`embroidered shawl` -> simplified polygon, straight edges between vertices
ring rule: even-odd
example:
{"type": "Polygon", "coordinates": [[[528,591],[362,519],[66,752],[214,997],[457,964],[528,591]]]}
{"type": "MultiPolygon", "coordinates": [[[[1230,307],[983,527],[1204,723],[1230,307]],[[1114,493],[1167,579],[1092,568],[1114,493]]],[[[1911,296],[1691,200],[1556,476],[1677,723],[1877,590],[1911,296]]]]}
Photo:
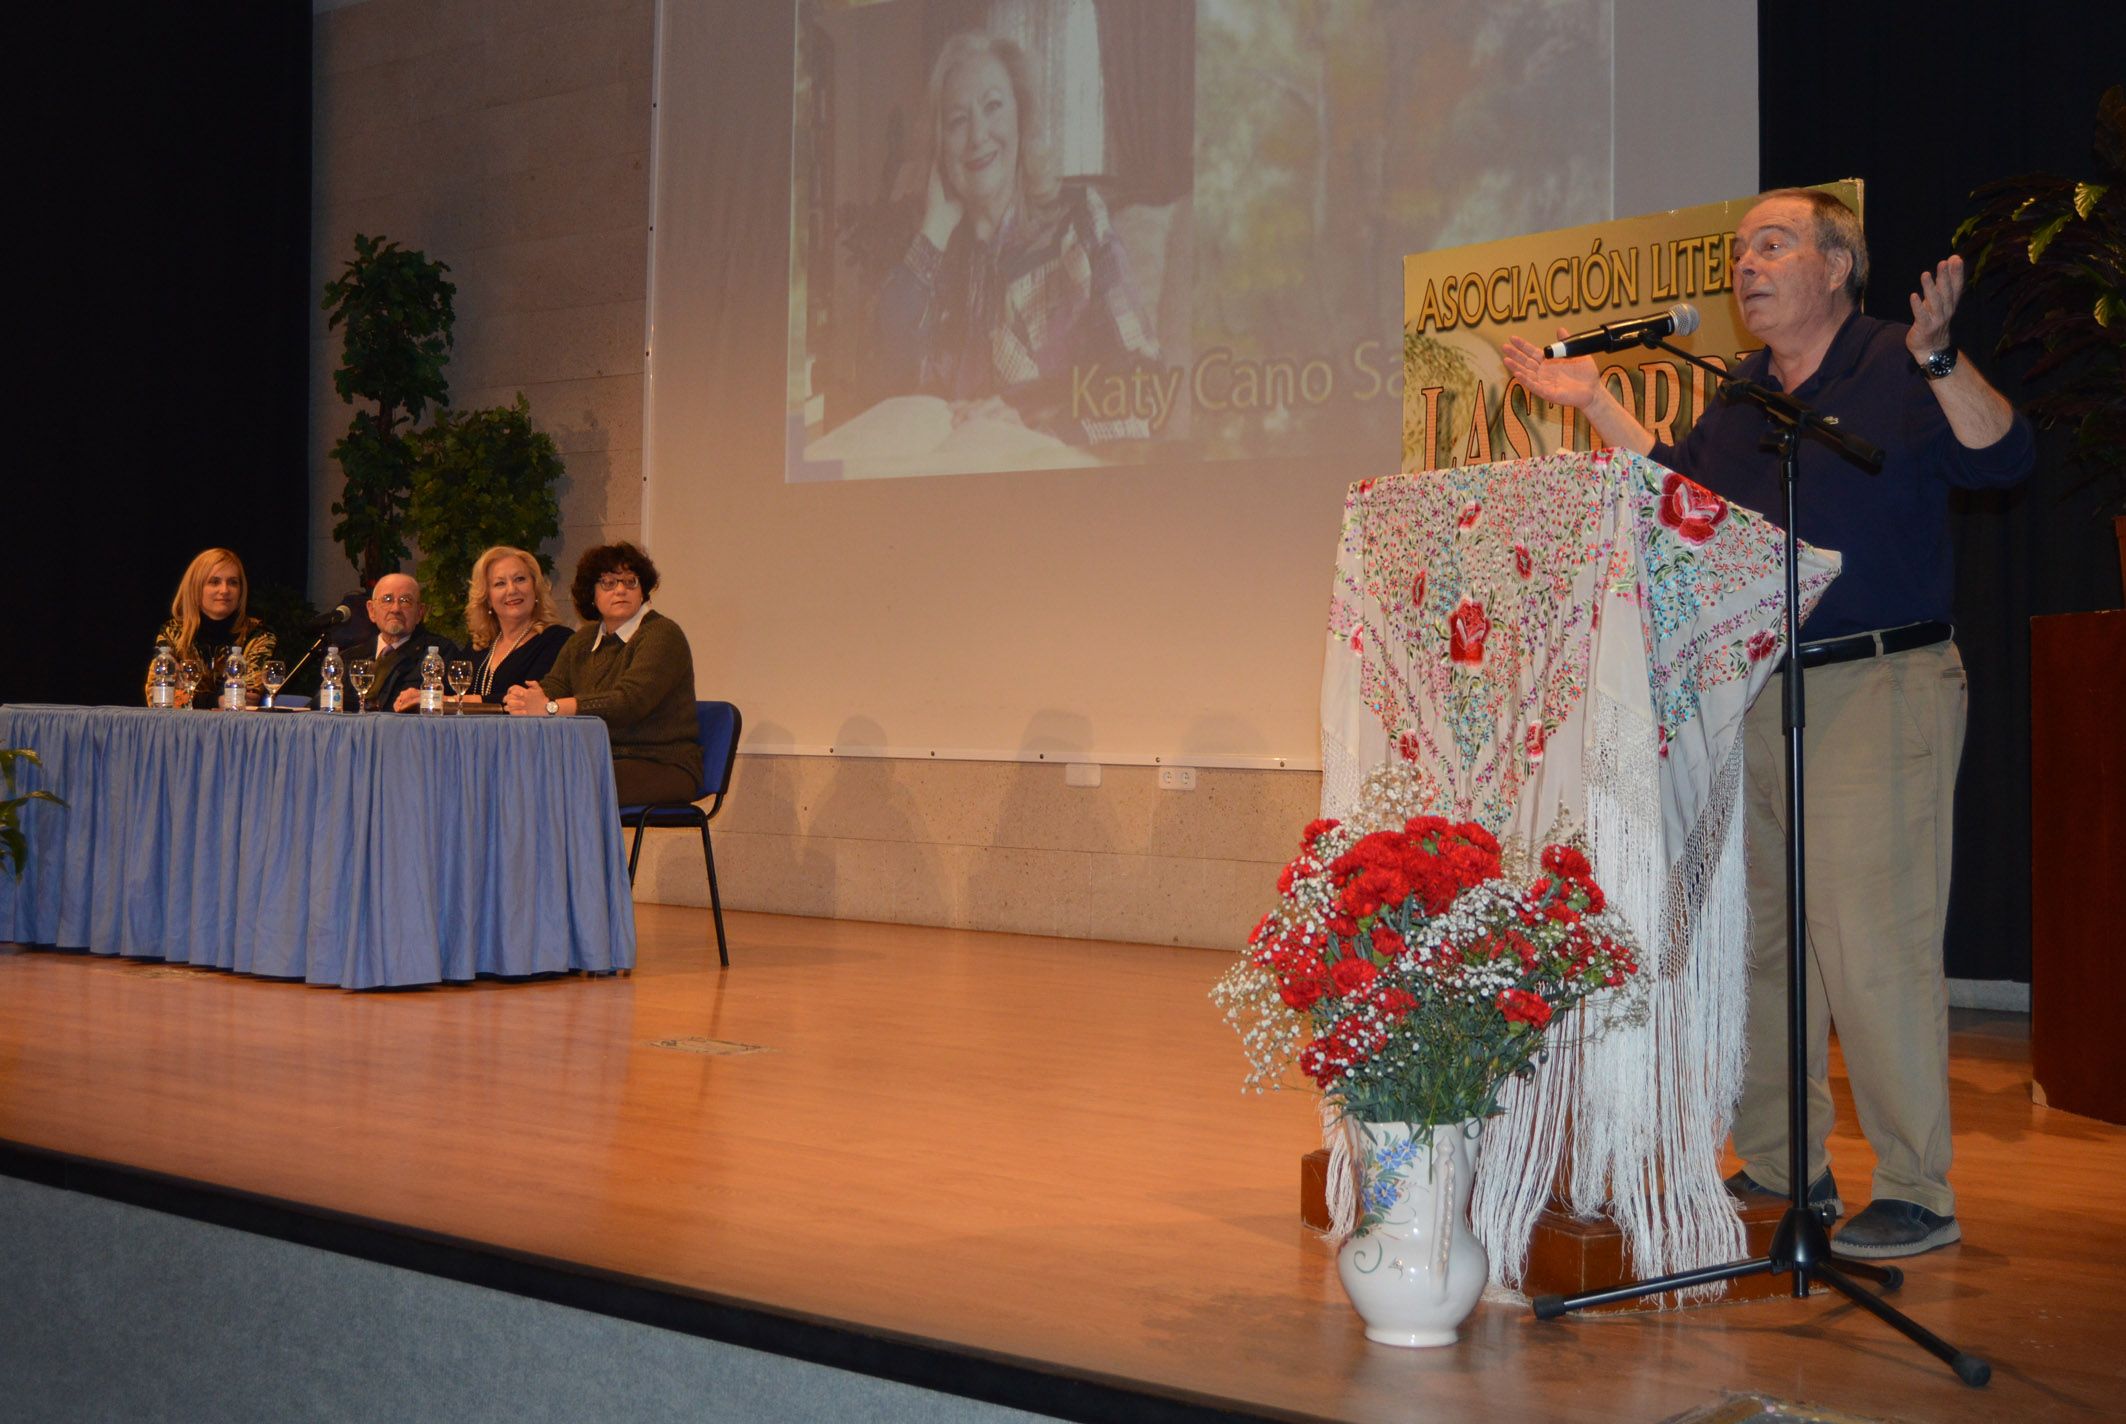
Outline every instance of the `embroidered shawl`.
{"type": "MultiPolygon", "coordinates": [[[[1507,841],[1535,847],[1564,827],[1583,830],[1599,881],[1641,939],[1644,986],[1631,1005],[1597,1001],[1552,1025],[1550,1051],[1533,1078],[1510,1084],[1484,1134],[1472,1219],[1500,1285],[1518,1285],[1535,1218],[1555,1193],[1577,1214],[1607,1213],[1622,1225],[1640,1277],[1741,1257],[1743,1230],[1717,1170],[1742,1067],[1748,924],[1739,797],[1743,715],[1784,652],[1782,530],[1645,458],[1607,449],[1365,481],[1348,493],[1330,614],[1323,686],[1323,815],[1351,819],[1368,773],[1399,764],[1408,799],[1430,813],[1475,819],[1507,841]]],[[[1801,546],[1802,599],[1810,607],[1837,572],[1837,554],[1801,546]]]]}

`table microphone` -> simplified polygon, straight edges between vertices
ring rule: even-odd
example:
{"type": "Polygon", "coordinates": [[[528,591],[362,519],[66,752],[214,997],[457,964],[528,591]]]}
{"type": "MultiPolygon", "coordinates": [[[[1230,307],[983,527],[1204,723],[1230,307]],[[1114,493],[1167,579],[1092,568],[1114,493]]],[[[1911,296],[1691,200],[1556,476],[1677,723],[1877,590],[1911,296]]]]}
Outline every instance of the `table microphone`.
{"type": "Polygon", "coordinates": [[[1618,351],[1634,345],[1652,345],[1655,341],[1672,335],[1683,336],[1695,332],[1700,324],[1700,314],[1692,304],[1681,303],[1658,315],[1611,323],[1552,343],[1542,350],[1551,360],[1618,351]]]}
{"type": "Polygon", "coordinates": [[[316,639],[288,671],[287,678],[291,682],[296,674],[326,643],[332,629],[349,621],[353,615],[347,604],[341,603],[313,619],[308,626],[308,631],[318,634],[316,639]]]}

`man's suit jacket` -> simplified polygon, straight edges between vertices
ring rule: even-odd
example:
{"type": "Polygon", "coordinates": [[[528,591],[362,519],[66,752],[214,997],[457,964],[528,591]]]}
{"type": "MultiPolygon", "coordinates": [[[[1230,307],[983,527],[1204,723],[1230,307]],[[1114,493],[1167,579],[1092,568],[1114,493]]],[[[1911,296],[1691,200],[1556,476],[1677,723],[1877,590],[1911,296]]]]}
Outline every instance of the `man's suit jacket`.
{"type": "MultiPolygon", "coordinates": [[[[376,676],[365,700],[366,708],[390,711],[400,691],[420,686],[420,670],[426,648],[431,645],[439,647],[445,663],[460,656],[455,644],[418,626],[408,638],[386,657],[376,658],[376,676]]],[[[374,640],[343,650],[343,657],[373,657],[375,644],[374,640]]]]}

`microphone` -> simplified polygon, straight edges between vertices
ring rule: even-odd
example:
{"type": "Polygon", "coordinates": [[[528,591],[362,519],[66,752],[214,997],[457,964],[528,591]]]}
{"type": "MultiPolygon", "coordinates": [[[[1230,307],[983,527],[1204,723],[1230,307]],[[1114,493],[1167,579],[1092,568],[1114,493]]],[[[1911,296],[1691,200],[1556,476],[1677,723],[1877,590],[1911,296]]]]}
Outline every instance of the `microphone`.
{"type": "Polygon", "coordinates": [[[1546,357],[1557,359],[1612,352],[1642,344],[1651,345],[1655,340],[1672,335],[1684,336],[1695,332],[1701,322],[1698,310],[1690,304],[1681,302],[1660,315],[1610,323],[1550,344],[1542,350],[1546,357]]]}

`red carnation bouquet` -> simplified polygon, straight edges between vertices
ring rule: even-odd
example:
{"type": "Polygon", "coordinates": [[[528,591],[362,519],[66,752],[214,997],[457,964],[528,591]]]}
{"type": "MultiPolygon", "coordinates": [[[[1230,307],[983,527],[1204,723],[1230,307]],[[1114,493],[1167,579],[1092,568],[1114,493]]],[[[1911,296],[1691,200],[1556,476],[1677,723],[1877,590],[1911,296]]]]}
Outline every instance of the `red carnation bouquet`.
{"type": "Polygon", "coordinates": [[[1329,819],[1307,825],[1298,854],[1280,875],[1280,901],[1249,936],[1249,953],[1213,991],[1242,1037],[1251,1065],[1248,1087],[1279,1087],[1293,1065],[1347,1116],[1366,1121],[1445,1125],[1491,1114],[1507,1076],[1529,1071],[1555,1014],[1598,992],[1622,989],[1637,969],[1629,931],[1607,904],[1584,853],[1568,845],[1549,845],[1540,854],[1540,872],[1519,881],[1506,875],[1497,838],[1476,824],[1421,815],[1400,829],[1361,835],[1329,819]]]}

